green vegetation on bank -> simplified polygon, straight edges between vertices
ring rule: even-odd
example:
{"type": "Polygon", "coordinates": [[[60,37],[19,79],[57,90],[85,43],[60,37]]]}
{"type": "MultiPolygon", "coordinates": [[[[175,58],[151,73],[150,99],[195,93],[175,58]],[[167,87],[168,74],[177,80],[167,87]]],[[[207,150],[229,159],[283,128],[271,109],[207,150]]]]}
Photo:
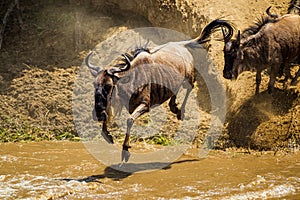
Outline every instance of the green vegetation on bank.
{"type": "Polygon", "coordinates": [[[48,130],[45,128],[37,127],[29,124],[25,122],[25,120],[21,122],[20,120],[14,119],[7,117],[1,116],[0,114],[0,142],[13,142],[30,141],[53,140],[61,140],[80,141],[80,139],[71,129],[61,130],[55,129],[57,130],[48,130]]]}

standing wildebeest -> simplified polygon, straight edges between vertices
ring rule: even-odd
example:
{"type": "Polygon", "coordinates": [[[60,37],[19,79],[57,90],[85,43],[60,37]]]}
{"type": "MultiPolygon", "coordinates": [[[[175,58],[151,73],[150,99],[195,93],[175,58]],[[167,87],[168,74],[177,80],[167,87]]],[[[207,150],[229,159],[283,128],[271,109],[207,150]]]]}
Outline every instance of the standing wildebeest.
{"type": "MultiPolygon", "coordinates": [[[[300,0],[297,3],[297,0],[292,0],[288,9],[288,14],[293,14],[291,13],[298,14],[296,13],[300,14],[300,0]],[[298,4],[299,4],[299,6],[295,5],[298,4]]],[[[284,81],[287,81],[288,78],[292,78],[289,67],[285,67],[284,64],[285,63],[282,63],[279,72],[279,76],[282,76],[285,71],[285,77],[284,81]]],[[[299,67],[298,71],[293,79],[291,83],[291,85],[294,85],[296,83],[297,79],[300,75],[300,57],[297,58],[299,59],[294,60],[294,62],[290,64],[290,66],[297,65],[299,65],[299,67]]],[[[271,6],[267,8],[266,12],[270,17],[275,19],[279,17],[277,14],[274,14],[270,12],[271,6]]]]}
{"type": "MultiPolygon", "coordinates": [[[[300,0],[291,0],[289,4],[289,6],[287,10],[287,14],[300,14],[300,0]]],[[[267,8],[266,12],[270,17],[274,18],[278,18],[278,15],[276,14],[274,14],[270,12],[271,6],[267,8]]]]}
{"type": "Polygon", "coordinates": [[[184,117],[185,106],[188,97],[193,87],[194,79],[194,61],[192,56],[186,47],[196,47],[207,41],[212,30],[223,26],[229,30],[227,23],[224,24],[217,19],[209,23],[198,38],[187,41],[176,42],[172,42],[150,49],[146,47],[142,47],[138,48],[130,54],[125,53],[121,62],[107,69],[99,66],[95,66],[89,63],[89,59],[92,54],[91,52],[84,61],[89,68],[92,75],[96,78],[95,83],[95,102],[93,114],[97,120],[103,122],[102,131],[102,135],[108,143],[113,143],[113,139],[107,129],[107,121],[109,117],[109,109],[111,105],[111,101],[112,97],[118,100],[122,106],[126,107],[131,116],[127,120],[127,129],[125,138],[123,143],[122,160],[128,161],[130,154],[128,150],[130,147],[130,130],[135,120],[143,114],[149,111],[152,106],[159,105],[170,99],[169,104],[170,110],[177,115],[178,120],[184,117]],[[177,108],[176,102],[176,94],[181,86],[187,89],[186,94],[180,109],[177,108]]]}
{"type": "MultiPolygon", "coordinates": [[[[292,13],[300,15],[300,0],[291,0],[290,4],[289,2],[288,12],[289,14],[293,14],[292,13]]],[[[291,85],[295,84],[296,81],[299,76],[300,76],[300,56],[299,56],[296,64],[298,64],[299,66],[298,72],[296,74],[294,79],[293,79],[291,84],[293,84],[291,85]]]]}
{"type": "MultiPolygon", "coordinates": [[[[287,10],[287,14],[300,14],[300,0],[291,0],[289,4],[289,6],[287,10]]],[[[278,16],[278,15],[270,13],[271,5],[266,11],[266,12],[270,17],[277,18],[278,16]]]]}
{"type": "MultiPolygon", "coordinates": [[[[261,72],[265,69],[269,69],[270,77],[268,88],[269,93],[271,93],[275,83],[276,77],[279,73],[281,66],[289,66],[290,63],[299,62],[300,46],[300,16],[288,14],[278,18],[264,17],[256,26],[252,26],[247,29],[241,34],[239,30],[236,39],[231,39],[233,33],[230,38],[226,34],[224,49],[224,54],[225,64],[223,72],[223,77],[227,79],[237,78],[240,73],[244,71],[256,71],[256,93],[259,93],[259,86],[261,82],[261,72]]],[[[231,25],[231,33],[233,32],[233,28],[231,25]]],[[[223,20],[221,21],[224,23],[227,21],[223,20]]],[[[222,28],[223,34],[225,33],[222,28]]]]}
{"type": "Polygon", "coordinates": [[[300,14],[300,0],[291,0],[289,4],[288,11],[289,14],[293,14],[292,13],[296,14],[300,14]]]}

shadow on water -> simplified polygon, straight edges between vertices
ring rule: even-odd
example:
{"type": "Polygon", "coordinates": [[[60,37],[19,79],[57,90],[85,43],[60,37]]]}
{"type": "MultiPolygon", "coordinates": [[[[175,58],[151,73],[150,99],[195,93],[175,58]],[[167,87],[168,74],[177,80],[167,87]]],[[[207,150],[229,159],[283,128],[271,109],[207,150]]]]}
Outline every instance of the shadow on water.
{"type": "Polygon", "coordinates": [[[159,162],[145,163],[133,164],[135,163],[126,163],[121,166],[119,164],[106,167],[103,174],[93,175],[78,179],[74,178],[67,178],[59,179],[57,180],[68,181],[72,181],[87,182],[87,183],[91,182],[95,182],[102,183],[100,179],[108,178],[117,181],[128,177],[135,173],[162,169],[165,170],[171,169],[171,165],[178,164],[188,162],[193,162],[200,161],[200,159],[189,159],[187,160],[183,160],[170,163],[159,162]]]}
{"type": "Polygon", "coordinates": [[[264,122],[269,120],[275,116],[281,116],[286,114],[292,106],[294,101],[298,96],[286,90],[276,88],[271,95],[266,90],[256,95],[254,95],[239,107],[238,110],[231,111],[228,115],[227,120],[228,124],[227,128],[229,135],[231,139],[237,147],[244,147],[246,148],[251,147],[251,137],[255,132],[258,127],[264,122]]]}

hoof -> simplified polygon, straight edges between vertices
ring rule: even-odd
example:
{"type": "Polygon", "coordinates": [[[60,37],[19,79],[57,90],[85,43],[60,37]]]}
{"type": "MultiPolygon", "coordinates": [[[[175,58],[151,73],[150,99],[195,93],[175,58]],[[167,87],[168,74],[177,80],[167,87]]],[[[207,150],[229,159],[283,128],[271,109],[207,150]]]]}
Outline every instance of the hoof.
{"type": "Polygon", "coordinates": [[[106,141],[106,142],[110,144],[114,144],[113,137],[107,132],[102,131],[102,133],[101,134],[106,141]]]}
{"type": "Polygon", "coordinates": [[[121,162],[126,161],[124,162],[128,162],[129,158],[130,158],[130,154],[128,150],[128,148],[131,148],[129,147],[124,147],[123,145],[122,156],[121,162]]]}

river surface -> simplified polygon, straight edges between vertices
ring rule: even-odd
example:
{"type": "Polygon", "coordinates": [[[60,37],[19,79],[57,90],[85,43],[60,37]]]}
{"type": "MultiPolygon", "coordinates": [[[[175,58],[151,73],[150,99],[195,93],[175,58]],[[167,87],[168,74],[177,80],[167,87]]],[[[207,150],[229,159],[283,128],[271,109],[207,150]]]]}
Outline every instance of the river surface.
{"type": "Polygon", "coordinates": [[[143,168],[134,173],[121,172],[103,164],[90,155],[81,142],[35,142],[31,143],[0,143],[0,199],[300,199],[300,152],[286,153],[258,152],[249,154],[238,150],[232,151],[211,151],[205,158],[197,159],[197,149],[191,149],[170,165],[161,169],[147,171],[143,168]]]}

